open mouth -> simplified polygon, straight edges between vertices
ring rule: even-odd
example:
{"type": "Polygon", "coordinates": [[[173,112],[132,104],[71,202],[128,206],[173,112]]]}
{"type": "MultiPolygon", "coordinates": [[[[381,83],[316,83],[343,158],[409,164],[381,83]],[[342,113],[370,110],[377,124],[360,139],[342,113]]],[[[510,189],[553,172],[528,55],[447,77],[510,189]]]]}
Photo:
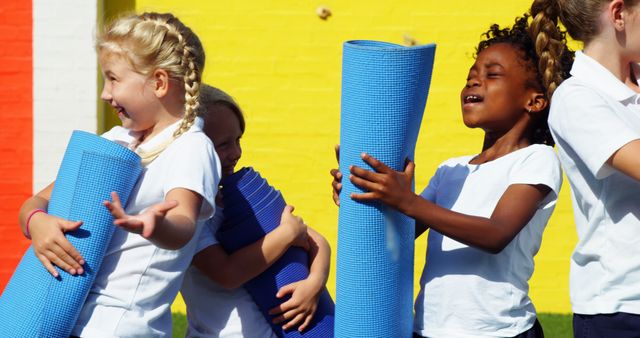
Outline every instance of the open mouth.
{"type": "Polygon", "coordinates": [[[471,103],[475,103],[482,102],[484,98],[478,95],[473,95],[473,94],[471,95],[467,95],[463,97],[463,102],[464,104],[471,103]]]}

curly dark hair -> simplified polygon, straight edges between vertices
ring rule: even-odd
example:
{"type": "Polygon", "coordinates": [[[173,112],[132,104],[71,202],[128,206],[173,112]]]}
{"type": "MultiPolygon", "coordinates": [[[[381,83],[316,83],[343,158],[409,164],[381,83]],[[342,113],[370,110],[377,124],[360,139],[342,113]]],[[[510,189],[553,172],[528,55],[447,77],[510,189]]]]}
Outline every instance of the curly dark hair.
{"type": "MultiPolygon", "coordinates": [[[[520,56],[527,73],[535,75],[527,80],[526,85],[542,92],[549,101],[553,92],[562,81],[568,77],[573,62],[574,52],[567,48],[565,34],[556,27],[557,31],[553,33],[559,34],[559,39],[555,40],[556,51],[552,53],[548,48],[537,48],[538,41],[543,33],[537,31],[537,27],[529,26],[529,14],[516,18],[513,27],[502,28],[497,24],[491,25],[488,31],[482,34],[483,39],[479,43],[476,49],[476,56],[481,52],[491,46],[500,43],[509,44],[519,51],[520,56]]],[[[554,146],[554,141],[550,133],[547,121],[549,110],[548,104],[546,109],[542,111],[533,128],[532,142],[554,146]]]]}

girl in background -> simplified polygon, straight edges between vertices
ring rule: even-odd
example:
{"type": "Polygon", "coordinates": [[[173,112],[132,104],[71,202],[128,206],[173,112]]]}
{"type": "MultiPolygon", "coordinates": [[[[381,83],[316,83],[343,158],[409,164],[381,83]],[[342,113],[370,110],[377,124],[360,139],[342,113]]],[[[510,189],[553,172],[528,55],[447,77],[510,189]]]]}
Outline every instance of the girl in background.
{"type": "MultiPolygon", "coordinates": [[[[241,285],[265,270],[280,258],[291,245],[308,248],[311,264],[310,273],[307,279],[284,286],[276,296],[280,298],[290,295],[290,299],[271,311],[274,316],[274,322],[283,324],[283,328],[304,331],[312,320],[317,308],[318,297],[324,289],[329,273],[330,248],[326,240],[318,233],[304,224],[300,218],[291,215],[292,207],[287,206],[283,212],[280,225],[261,239],[231,254],[227,254],[214,236],[224,219],[221,198],[217,198],[218,207],[214,216],[205,224],[192,265],[186,273],[181,292],[187,306],[188,329],[186,337],[210,337],[231,338],[235,337],[272,338],[276,337],[251,297],[241,285]]],[[[205,122],[204,132],[213,142],[221,163],[223,177],[233,174],[242,153],[240,140],[245,130],[245,119],[239,106],[226,92],[204,84],[201,90],[202,115],[205,122]]]]}
{"type": "MultiPolygon", "coordinates": [[[[99,62],[105,81],[101,98],[112,106],[122,122],[122,126],[115,127],[102,136],[135,150],[141,157],[145,169],[134,190],[127,205],[123,206],[115,192],[105,204],[115,218],[116,229],[72,334],[76,336],[97,337],[128,336],[171,336],[171,318],[170,305],[178,291],[183,273],[191,262],[199,232],[198,221],[211,217],[215,207],[214,199],[220,173],[219,164],[211,142],[202,131],[203,121],[197,117],[201,76],[204,64],[204,52],[199,39],[191,30],[171,14],[145,13],[120,18],[105,27],[96,40],[99,62]]],[[[78,228],[82,222],[73,222],[48,215],[46,211],[53,187],[53,183],[23,203],[20,213],[20,225],[26,236],[31,238],[35,253],[52,275],[57,276],[53,264],[72,274],[83,274],[83,259],[64,237],[64,232],[78,228]]]]}
{"type": "Polygon", "coordinates": [[[555,92],[550,111],[549,124],[558,148],[559,157],[571,185],[574,216],[579,240],[571,257],[570,287],[575,337],[640,337],[640,219],[640,105],[640,87],[638,80],[640,73],[640,7],[637,0],[535,0],[531,9],[534,22],[541,26],[552,28],[544,39],[553,43],[561,33],[557,26],[560,21],[573,39],[583,42],[583,50],[576,53],[576,59],[570,72],[572,77],[563,83],[555,92]]]}

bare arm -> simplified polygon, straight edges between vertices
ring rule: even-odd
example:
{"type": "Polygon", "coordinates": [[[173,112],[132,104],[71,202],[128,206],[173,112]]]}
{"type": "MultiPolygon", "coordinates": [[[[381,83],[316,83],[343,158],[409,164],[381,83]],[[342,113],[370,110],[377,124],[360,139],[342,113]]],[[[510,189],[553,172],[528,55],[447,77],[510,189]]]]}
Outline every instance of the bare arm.
{"type": "Polygon", "coordinates": [[[635,140],[628,143],[615,152],[608,160],[607,164],[640,182],[640,140],[635,140]]]}
{"type": "Polygon", "coordinates": [[[232,289],[239,287],[265,270],[281,257],[291,245],[300,245],[304,246],[307,242],[307,228],[300,217],[292,215],[293,207],[287,206],[283,212],[280,225],[275,229],[259,240],[230,254],[226,253],[221,245],[211,245],[194,256],[193,263],[196,267],[211,279],[225,288],[232,289]]]}
{"type": "Polygon", "coordinates": [[[128,231],[139,234],[148,239],[157,246],[164,249],[174,250],[181,248],[189,242],[195,231],[195,225],[202,202],[202,196],[190,190],[182,188],[174,188],[165,195],[165,201],[154,205],[138,215],[127,215],[116,193],[112,193],[112,202],[106,201],[104,203],[114,217],[114,224],[128,231]]]}
{"type": "Polygon", "coordinates": [[[459,213],[440,207],[424,199],[412,192],[410,188],[415,165],[409,161],[404,172],[396,172],[374,158],[365,154],[362,158],[378,172],[373,172],[357,167],[351,167],[351,181],[369,192],[350,196],[356,200],[379,200],[395,208],[416,220],[418,224],[424,224],[449,237],[458,241],[491,253],[497,253],[503,250],[529,221],[536,211],[539,205],[551,189],[545,185],[516,184],[509,186],[498,202],[494,211],[489,218],[472,216],[459,213]]]}

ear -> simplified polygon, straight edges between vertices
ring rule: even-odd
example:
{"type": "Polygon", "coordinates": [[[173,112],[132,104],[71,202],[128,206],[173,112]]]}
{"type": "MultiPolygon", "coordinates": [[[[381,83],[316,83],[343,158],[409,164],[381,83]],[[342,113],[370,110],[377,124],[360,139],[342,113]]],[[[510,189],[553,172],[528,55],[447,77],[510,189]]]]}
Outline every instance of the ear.
{"type": "Polygon", "coordinates": [[[542,111],[546,108],[547,108],[549,102],[548,101],[546,97],[542,93],[538,92],[537,92],[532,94],[532,95],[525,106],[525,108],[530,114],[534,115],[541,112],[542,111]]]}
{"type": "Polygon", "coordinates": [[[166,70],[162,69],[157,69],[153,71],[151,78],[153,85],[154,94],[159,98],[163,97],[168,94],[170,83],[170,78],[166,70]]]}
{"type": "Polygon", "coordinates": [[[625,25],[625,18],[627,13],[625,11],[626,8],[624,4],[624,0],[612,0],[607,6],[606,12],[608,13],[609,19],[612,23],[615,30],[619,32],[624,31],[625,25]]]}

